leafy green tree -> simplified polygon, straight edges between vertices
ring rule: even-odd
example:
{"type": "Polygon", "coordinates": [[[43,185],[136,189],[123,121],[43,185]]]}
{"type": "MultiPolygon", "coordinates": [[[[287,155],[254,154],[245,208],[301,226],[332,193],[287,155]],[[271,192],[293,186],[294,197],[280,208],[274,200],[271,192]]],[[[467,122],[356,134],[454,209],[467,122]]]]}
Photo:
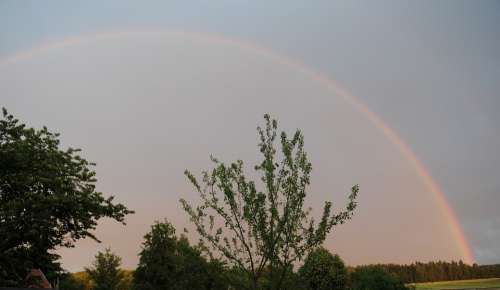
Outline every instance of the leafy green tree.
{"type": "Polygon", "coordinates": [[[85,270],[89,276],[93,290],[127,290],[127,283],[124,272],[120,269],[121,263],[121,258],[115,254],[108,248],[104,252],[100,252],[95,256],[95,260],[91,268],[86,268],[85,270]]]}
{"type": "Polygon", "coordinates": [[[3,116],[0,120],[0,278],[0,284],[19,285],[31,267],[41,268],[49,280],[62,270],[57,262],[58,256],[51,251],[59,247],[72,247],[76,240],[87,237],[98,240],[91,232],[96,228],[98,219],[108,217],[123,223],[126,215],[132,212],[123,205],[113,202],[113,197],[105,198],[101,192],[96,191],[95,185],[96,181],[95,172],[91,169],[94,165],[79,155],[80,150],[71,148],[64,150],[60,149],[59,134],[51,133],[45,126],[40,130],[29,128],[11,115],[3,107],[3,116]]]}
{"type": "Polygon", "coordinates": [[[363,266],[357,267],[351,275],[351,289],[354,290],[405,290],[409,289],[401,280],[400,278],[393,274],[389,273],[379,266],[375,265],[368,266],[363,266]]]}
{"type": "Polygon", "coordinates": [[[272,288],[279,289],[294,262],[302,260],[310,251],[322,244],[326,237],[333,227],[350,219],[356,206],[355,200],[359,190],[357,185],[352,187],[347,206],[344,211],[332,213],[332,202],[325,202],[321,219],[317,224],[310,215],[310,210],[304,210],[304,202],[310,180],[311,165],[304,150],[304,137],[298,129],[290,139],[285,132],[280,132],[279,153],[276,145],[277,129],[277,120],[272,120],[267,113],[264,117],[267,125],[264,129],[258,128],[260,139],[259,148],[263,157],[262,162],[254,168],[261,177],[263,190],[259,189],[255,182],[248,179],[244,172],[243,161],[239,160],[227,165],[213,157],[214,169],[202,172],[202,186],[192,173],[186,170],[185,174],[200,195],[202,203],[194,207],[182,198],[180,201],[194,224],[206,248],[233,267],[237,267],[249,277],[251,289],[257,289],[265,269],[269,272],[269,276],[274,282],[272,288]]]}
{"type": "Polygon", "coordinates": [[[321,247],[311,252],[307,257],[303,265],[299,270],[299,275],[301,283],[309,290],[341,290],[346,288],[348,277],[347,270],[341,258],[337,255],[333,255],[327,250],[321,247]]]}
{"type": "Polygon", "coordinates": [[[155,223],[151,228],[151,231],[145,235],[145,239],[141,253],[139,264],[134,274],[133,286],[134,290],[160,290],[164,289],[175,290],[189,289],[194,290],[225,289],[226,287],[222,278],[223,266],[215,260],[208,262],[201,255],[200,251],[190,245],[187,239],[182,235],[179,239],[175,234],[175,229],[168,221],[155,223]]]}

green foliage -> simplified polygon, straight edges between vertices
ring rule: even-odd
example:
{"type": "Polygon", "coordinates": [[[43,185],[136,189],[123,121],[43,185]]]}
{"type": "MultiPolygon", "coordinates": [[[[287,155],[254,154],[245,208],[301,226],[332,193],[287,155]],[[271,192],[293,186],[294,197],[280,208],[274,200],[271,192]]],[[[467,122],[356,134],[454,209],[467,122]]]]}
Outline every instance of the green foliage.
{"type": "Polygon", "coordinates": [[[121,271],[123,275],[123,279],[121,285],[122,287],[120,288],[126,290],[130,290],[132,289],[133,281],[133,275],[134,271],[127,270],[123,270],[123,268],[121,271]]]}
{"type": "Polygon", "coordinates": [[[401,280],[400,278],[393,274],[389,273],[379,266],[375,265],[369,266],[363,266],[357,267],[351,275],[351,289],[354,290],[405,290],[409,289],[401,280]]]}
{"type": "Polygon", "coordinates": [[[314,250],[308,255],[298,273],[302,284],[306,290],[341,290],[346,288],[348,277],[347,270],[341,258],[337,255],[333,255],[327,250],[321,247],[314,250]]]}
{"type": "MultiPolygon", "coordinates": [[[[92,283],[90,278],[87,272],[85,271],[79,271],[81,272],[72,273],[73,278],[79,282],[77,283],[80,283],[84,285],[84,290],[92,290],[92,283]]],[[[61,287],[59,287],[62,289],[65,289],[61,287]]],[[[130,272],[129,270],[128,272],[130,272]]],[[[130,277],[130,274],[129,275],[130,277]]]]}
{"type": "Polygon", "coordinates": [[[128,284],[129,281],[126,280],[124,272],[120,269],[121,263],[121,258],[116,255],[117,254],[112,253],[110,249],[106,249],[105,252],[100,252],[95,256],[95,260],[91,268],[87,268],[85,269],[90,279],[93,290],[128,290],[130,286],[128,284]]]}
{"type": "Polygon", "coordinates": [[[211,255],[216,255],[246,275],[251,282],[250,288],[257,289],[265,270],[269,272],[269,277],[277,282],[273,284],[272,289],[280,289],[283,281],[294,262],[302,260],[310,251],[322,244],[326,237],[333,227],[350,219],[356,206],[355,200],[359,190],[357,185],[352,187],[346,210],[338,213],[332,213],[332,202],[325,202],[320,222],[316,223],[310,215],[310,210],[304,210],[304,202],[312,168],[304,148],[304,137],[298,129],[290,139],[285,132],[281,132],[278,151],[276,147],[277,122],[265,114],[266,128],[258,128],[260,140],[259,148],[263,157],[262,162],[254,168],[261,177],[263,191],[259,190],[255,182],[248,179],[244,174],[243,161],[239,160],[227,165],[212,157],[214,168],[210,171],[203,171],[202,186],[192,173],[186,170],[186,175],[200,195],[202,203],[196,207],[191,206],[186,200],[181,199],[182,204],[201,237],[204,248],[209,250],[211,255]]]}
{"type": "Polygon", "coordinates": [[[170,289],[168,290],[185,289],[195,290],[202,289],[226,289],[222,276],[224,270],[222,265],[215,260],[208,262],[202,257],[200,251],[190,245],[187,239],[183,236],[177,238],[175,234],[175,228],[166,221],[161,223],[157,222],[151,227],[151,231],[144,236],[145,240],[143,244],[143,248],[140,254],[140,262],[134,274],[133,290],[155,290],[170,289]]]}
{"type": "Polygon", "coordinates": [[[276,268],[266,267],[263,272],[262,276],[258,284],[258,289],[269,289],[292,290],[303,290],[301,286],[301,282],[298,277],[297,273],[294,272],[292,266],[288,266],[287,268],[276,268]]]}
{"type": "Polygon", "coordinates": [[[76,278],[73,274],[70,273],[66,273],[60,276],[59,289],[68,290],[86,290],[86,284],[81,280],[76,278]]]}
{"type": "Polygon", "coordinates": [[[229,289],[233,290],[248,289],[251,284],[250,277],[248,276],[246,271],[238,267],[231,267],[227,269],[226,268],[225,276],[227,280],[230,287],[229,289]]]}
{"type": "Polygon", "coordinates": [[[379,265],[385,269],[385,270],[398,276],[406,283],[430,282],[437,281],[460,280],[483,278],[491,278],[500,277],[500,264],[486,265],[479,265],[475,264],[471,265],[466,264],[461,261],[456,262],[454,261],[448,262],[438,261],[436,262],[426,262],[428,263],[416,262],[408,265],[386,264],[379,265]]]}
{"type": "Polygon", "coordinates": [[[19,285],[31,267],[41,268],[50,281],[61,270],[57,262],[58,256],[50,252],[58,247],[71,247],[76,240],[87,237],[98,240],[91,232],[96,228],[98,220],[105,216],[123,223],[125,215],[133,213],[123,205],[113,203],[113,197],[105,198],[102,193],[95,190],[95,172],[90,168],[94,165],[79,155],[80,150],[71,148],[64,150],[60,149],[59,134],[49,132],[45,126],[40,130],[29,128],[3,109],[3,117],[0,121],[0,278],[0,284],[19,285]]]}

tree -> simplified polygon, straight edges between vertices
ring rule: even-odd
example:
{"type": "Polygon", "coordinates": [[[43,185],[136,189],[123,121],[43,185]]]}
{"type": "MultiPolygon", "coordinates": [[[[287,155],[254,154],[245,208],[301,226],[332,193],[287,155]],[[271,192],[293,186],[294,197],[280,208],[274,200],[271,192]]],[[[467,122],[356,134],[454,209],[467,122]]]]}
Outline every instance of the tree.
{"type": "Polygon", "coordinates": [[[72,247],[76,240],[87,237],[99,241],[92,233],[101,217],[108,217],[124,224],[124,217],[131,212],[124,205],[113,202],[113,196],[106,198],[95,187],[96,181],[95,172],[91,169],[95,164],[89,162],[79,155],[80,150],[71,148],[64,150],[60,149],[59,134],[50,132],[45,126],[40,130],[29,128],[11,115],[3,107],[3,117],[0,121],[0,238],[0,280],[4,284],[18,285],[24,278],[31,267],[41,268],[49,279],[62,270],[56,261],[59,257],[51,251],[59,247],[72,247]]]}
{"type": "Polygon", "coordinates": [[[121,263],[121,258],[112,252],[108,247],[104,252],[100,252],[95,256],[95,260],[91,268],[86,268],[85,270],[89,276],[92,286],[92,290],[127,290],[127,283],[124,272],[120,269],[121,263]]]}
{"type": "Polygon", "coordinates": [[[311,252],[307,257],[303,265],[299,270],[299,275],[301,283],[309,290],[341,290],[346,288],[348,277],[347,270],[341,258],[337,255],[333,255],[327,250],[321,247],[311,252]]]}
{"type": "Polygon", "coordinates": [[[247,275],[251,282],[250,289],[256,289],[265,269],[269,271],[269,277],[275,281],[272,288],[279,289],[286,275],[290,270],[294,262],[302,260],[310,251],[322,244],[326,237],[333,227],[351,218],[356,205],[355,200],[359,190],[357,185],[352,187],[346,209],[338,213],[332,213],[332,202],[325,202],[321,218],[317,225],[310,215],[310,210],[304,210],[304,202],[312,168],[304,148],[304,137],[298,129],[290,139],[285,132],[281,132],[279,156],[276,146],[277,122],[267,114],[264,116],[266,123],[265,129],[257,127],[260,138],[259,148],[264,160],[254,168],[261,177],[264,190],[259,190],[255,182],[248,179],[244,172],[243,161],[239,160],[228,165],[211,156],[215,167],[210,171],[202,171],[203,187],[191,172],[186,169],[185,174],[201,197],[201,204],[194,207],[182,198],[180,201],[194,224],[206,249],[234,267],[238,268],[247,275]]]}
{"type": "Polygon", "coordinates": [[[369,266],[363,266],[357,267],[351,275],[351,290],[405,290],[409,289],[405,285],[396,275],[386,272],[382,267],[375,265],[369,266]]]}
{"type": "Polygon", "coordinates": [[[141,253],[139,264],[134,274],[134,290],[160,290],[164,289],[173,290],[180,289],[178,290],[189,289],[193,290],[226,289],[221,274],[223,270],[222,266],[216,261],[207,262],[201,255],[200,251],[190,245],[186,237],[182,236],[179,239],[175,234],[175,229],[168,221],[163,222],[157,222],[151,227],[151,231],[145,235],[145,239],[141,253]]]}

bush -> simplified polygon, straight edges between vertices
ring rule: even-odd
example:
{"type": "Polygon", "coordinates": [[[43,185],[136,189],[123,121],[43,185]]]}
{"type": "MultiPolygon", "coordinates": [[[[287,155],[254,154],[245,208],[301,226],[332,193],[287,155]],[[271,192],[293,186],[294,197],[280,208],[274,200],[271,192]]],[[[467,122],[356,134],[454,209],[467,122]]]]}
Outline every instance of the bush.
{"type": "Polygon", "coordinates": [[[86,290],[87,286],[85,282],[80,279],[79,279],[72,274],[70,273],[65,273],[60,277],[59,288],[58,286],[59,289],[68,290],[86,290]]]}
{"type": "Polygon", "coordinates": [[[306,259],[304,265],[300,268],[298,273],[301,281],[305,289],[318,290],[338,290],[345,289],[348,276],[346,268],[341,258],[337,255],[333,255],[327,250],[323,248],[318,248],[309,254],[306,259]]]}
{"type": "Polygon", "coordinates": [[[361,266],[357,267],[351,275],[351,289],[354,290],[405,290],[409,289],[405,285],[400,278],[393,274],[389,273],[379,266],[361,266]]]}

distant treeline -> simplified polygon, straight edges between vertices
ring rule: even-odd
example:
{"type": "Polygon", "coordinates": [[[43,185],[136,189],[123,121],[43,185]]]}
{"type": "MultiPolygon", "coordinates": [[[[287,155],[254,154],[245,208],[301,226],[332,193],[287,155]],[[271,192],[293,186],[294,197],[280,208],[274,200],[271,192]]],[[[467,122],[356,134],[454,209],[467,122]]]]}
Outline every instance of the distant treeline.
{"type": "Polygon", "coordinates": [[[471,265],[466,264],[461,261],[457,262],[440,262],[431,262],[425,263],[417,262],[409,265],[387,264],[378,265],[385,269],[385,270],[398,276],[406,283],[412,283],[429,282],[453,280],[478,279],[481,278],[496,278],[500,277],[500,264],[488,265],[479,265],[475,264],[471,265]]]}

